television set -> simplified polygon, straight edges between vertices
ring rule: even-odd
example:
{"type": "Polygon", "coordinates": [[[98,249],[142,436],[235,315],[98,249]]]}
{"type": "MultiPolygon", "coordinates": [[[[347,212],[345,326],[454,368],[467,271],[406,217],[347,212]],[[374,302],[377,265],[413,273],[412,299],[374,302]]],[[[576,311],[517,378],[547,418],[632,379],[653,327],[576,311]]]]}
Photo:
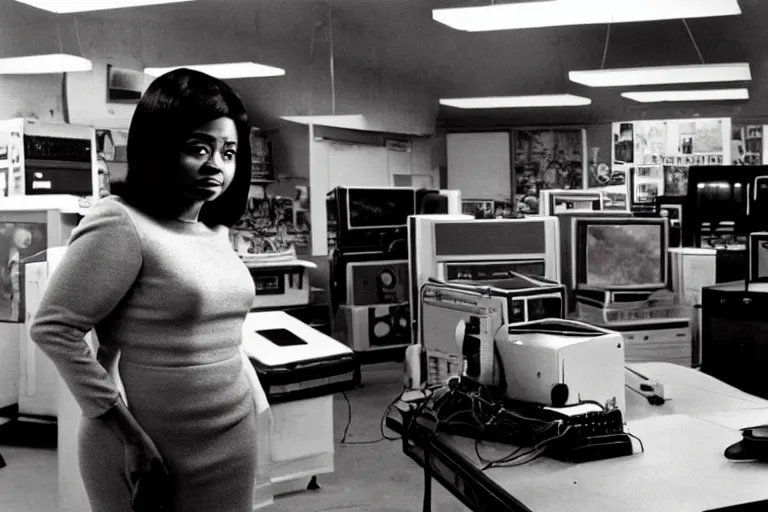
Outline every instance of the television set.
{"type": "Polygon", "coordinates": [[[399,250],[404,256],[406,249],[407,217],[416,213],[416,190],[412,188],[382,187],[337,187],[327,194],[326,200],[328,228],[329,254],[335,247],[344,252],[377,252],[385,254],[395,253],[399,250]]]}
{"type": "Polygon", "coordinates": [[[768,166],[692,166],[689,171],[687,192],[683,206],[686,218],[682,226],[683,247],[692,247],[735,248],[745,249],[749,233],[768,229],[768,219],[765,215],[768,210],[768,166]],[[724,240],[722,244],[717,240],[724,240]]]}
{"type": "Polygon", "coordinates": [[[573,282],[573,289],[613,289],[640,290],[664,288],[668,286],[668,220],[663,218],[616,217],[611,218],[577,218],[573,219],[573,282]]]}
{"type": "Polygon", "coordinates": [[[414,189],[400,188],[383,189],[369,188],[350,188],[346,190],[347,196],[347,230],[366,230],[372,228],[396,228],[406,226],[408,217],[416,212],[415,193],[414,189]]]}

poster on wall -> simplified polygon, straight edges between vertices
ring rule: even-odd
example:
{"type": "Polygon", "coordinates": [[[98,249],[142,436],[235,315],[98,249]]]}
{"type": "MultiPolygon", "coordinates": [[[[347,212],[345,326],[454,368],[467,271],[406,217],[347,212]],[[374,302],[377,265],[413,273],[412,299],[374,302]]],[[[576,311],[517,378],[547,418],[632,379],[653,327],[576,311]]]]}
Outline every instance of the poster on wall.
{"type": "Polygon", "coordinates": [[[728,138],[734,138],[729,134],[730,119],[694,119],[639,121],[612,123],[613,141],[613,163],[620,165],[658,165],[681,166],[722,165],[731,152],[731,146],[728,142],[728,138]]]}
{"type": "Polygon", "coordinates": [[[239,253],[255,254],[287,251],[293,248],[298,255],[310,254],[310,223],[308,186],[296,187],[295,197],[285,197],[263,194],[259,197],[250,197],[245,213],[238,223],[230,229],[230,238],[234,249],[239,253]]]}
{"type": "Polygon", "coordinates": [[[275,182],[277,179],[275,168],[272,157],[272,145],[267,135],[262,130],[255,128],[251,128],[250,136],[251,158],[251,183],[257,184],[270,183],[275,182]]]}
{"type": "Polygon", "coordinates": [[[664,121],[640,121],[635,123],[633,128],[634,136],[634,140],[633,163],[640,165],[661,165],[665,150],[667,123],[664,121]]]}
{"type": "Polygon", "coordinates": [[[664,182],[664,191],[663,195],[677,197],[685,197],[687,194],[689,171],[689,167],[685,166],[663,166],[664,182]]]}
{"type": "Polygon", "coordinates": [[[47,249],[47,226],[43,223],[29,223],[8,222],[0,224],[0,322],[23,322],[23,285],[20,265],[22,260],[47,249]]]}
{"type": "Polygon", "coordinates": [[[527,214],[537,214],[539,210],[538,198],[540,189],[581,189],[583,185],[583,172],[585,160],[584,149],[584,131],[580,129],[573,130],[556,129],[552,130],[515,130],[515,201],[518,211],[527,214]]]}
{"type": "Polygon", "coordinates": [[[763,159],[763,127],[760,125],[733,125],[731,131],[731,163],[734,165],[762,165],[763,159]]]}
{"type": "Polygon", "coordinates": [[[634,163],[634,128],[633,123],[614,123],[614,159],[615,163],[634,163]]]}
{"type": "MultiPolygon", "coordinates": [[[[682,164],[687,165],[709,165],[709,157],[703,160],[694,158],[712,155],[723,155],[725,144],[724,123],[722,119],[687,119],[682,120],[668,120],[666,155],[683,157],[682,164]]],[[[674,164],[679,164],[676,160],[674,164]]]]}

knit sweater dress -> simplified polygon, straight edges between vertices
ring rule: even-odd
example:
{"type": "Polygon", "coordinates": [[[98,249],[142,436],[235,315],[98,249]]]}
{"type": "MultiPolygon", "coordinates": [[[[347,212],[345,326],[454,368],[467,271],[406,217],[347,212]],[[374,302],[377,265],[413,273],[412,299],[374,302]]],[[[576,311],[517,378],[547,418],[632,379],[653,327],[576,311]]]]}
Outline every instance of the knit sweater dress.
{"type": "Polygon", "coordinates": [[[52,360],[83,411],[78,443],[80,467],[93,512],[130,512],[131,488],[126,474],[124,447],[113,431],[98,418],[115,404],[120,394],[110,373],[119,358],[118,371],[124,386],[129,409],[160,450],[173,479],[177,512],[251,512],[256,470],[256,424],[252,394],[240,351],[242,324],[255,296],[251,275],[231,247],[226,229],[179,221],[158,221],[136,210],[114,195],[99,201],[73,231],[66,254],[51,277],[31,329],[31,337],[52,360]],[[92,354],[83,338],[94,327],[99,341],[98,355],[92,354]]]}

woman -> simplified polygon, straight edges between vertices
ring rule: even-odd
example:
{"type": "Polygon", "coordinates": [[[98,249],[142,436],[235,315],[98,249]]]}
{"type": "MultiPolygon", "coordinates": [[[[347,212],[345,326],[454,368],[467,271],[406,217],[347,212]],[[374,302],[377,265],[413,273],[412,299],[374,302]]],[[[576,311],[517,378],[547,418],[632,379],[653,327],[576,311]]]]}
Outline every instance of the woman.
{"type": "Polygon", "coordinates": [[[128,175],[118,192],[96,203],[73,232],[65,255],[51,278],[30,331],[32,339],[50,356],[83,411],[79,441],[80,468],[93,512],[129,512],[138,475],[161,461],[170,475],[174,510],[181,512],[251,512],[256,468],[256,438],[252,390],[240,350],[242,324],[256,293],[249,273],[230,245],[227,227],[235,223],[245,210],[250,180],[249,130],[244,105],[226,84],[202,73],[179,69],[157,78],[142,97],[131,122],[128,140],[128,175]],[[94,327],[100,348],[95,359],[83,338],[94,327]],[[126,393],[127,406],[110,375],[119,356],[118,372],[126,393]]]}

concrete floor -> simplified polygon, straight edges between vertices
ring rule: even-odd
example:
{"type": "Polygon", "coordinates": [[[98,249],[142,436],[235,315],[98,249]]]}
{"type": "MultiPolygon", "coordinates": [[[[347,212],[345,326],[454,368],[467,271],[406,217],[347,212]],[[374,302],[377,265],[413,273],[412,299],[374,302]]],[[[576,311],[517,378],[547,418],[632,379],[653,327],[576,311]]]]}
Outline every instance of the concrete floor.
{"type": "MultiPolygon", "coordinates": [[[[386,440],[371,444],[340,444],[348,417],[348,407],[343,395],[334,396],[334,424],[336,445],[334,474],[318,476],[319,490],[302,492],[277,498],[274,506],[264,510],[271,512],[422,512],[423,474],[421,468],[403,453],[399,442],[386,440]]],[[[0,512],[57,512],[56,428],[25,424],[7,424],[0,427],[0,452],[8,466],[0,470],[0,512]]],[[[352,408],[352,420],[346,440],[351,443],[376,440],[381,437],[379,423],[385,408],[399,393],[402,387],[402,364],[387,363],[362,367],[363,387],[346,393],[352,408]]],[[[432,493],[432,510],[436,512],[465,512],[469,510],[435,482],[432,493]]]]}

